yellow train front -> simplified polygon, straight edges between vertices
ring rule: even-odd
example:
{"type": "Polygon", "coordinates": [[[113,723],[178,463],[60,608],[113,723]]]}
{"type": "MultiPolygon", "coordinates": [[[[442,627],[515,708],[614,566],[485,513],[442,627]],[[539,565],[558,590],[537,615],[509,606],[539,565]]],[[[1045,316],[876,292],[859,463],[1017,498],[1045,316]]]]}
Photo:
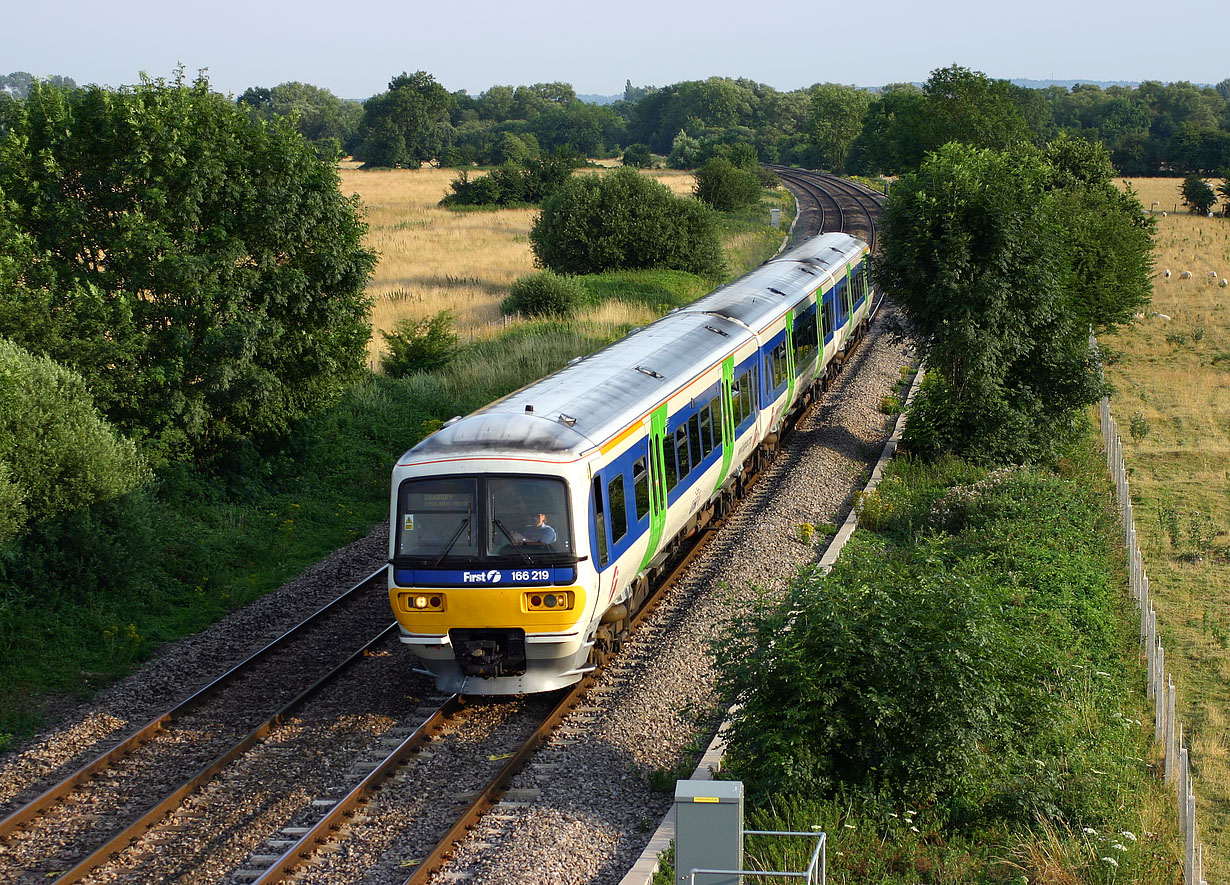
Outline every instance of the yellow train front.
{"type": "Polygon", "coordinates": [[[466,417],[454,419],[406,453],[392,471],[389,594],[405,642],[443,691],[491,695],[546,691],[574,683],[626,637],[629,617],[685,538],[727,508],[757,452],[773,448],[781,429],[838,366],[868,320],[873,299],[867,279],[867,244],[842,233],[815,238],[690,305],[466,417]]]}
{"type": "Polygon", "coordinates": [[[391,536],[390,600],[405,642],[443,691],[483,694],[510,694],[544,691],[574,683],[587,668],[594,601],[586,586],[593,583],[583,555],[578,556],[576,505],[569,480],[578,463],[578,450],[590,448],[589,442],[563,423],[496,412],[455,421],[404,455],[394,471],[391,536]]]}

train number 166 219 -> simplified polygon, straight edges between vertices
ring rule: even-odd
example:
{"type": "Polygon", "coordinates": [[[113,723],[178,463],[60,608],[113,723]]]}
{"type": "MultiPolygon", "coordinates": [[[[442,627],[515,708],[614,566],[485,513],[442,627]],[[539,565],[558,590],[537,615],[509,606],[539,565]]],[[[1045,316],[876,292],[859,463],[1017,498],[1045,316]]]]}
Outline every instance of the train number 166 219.
{"type": "Polygon", "coordinates": [[[511,572],[511,576],[514,581],[536,582],[541,581],[549,581],[551,578],[551,572],[547,569],[534,569],[532,570],[515,570],[511,572]]]}

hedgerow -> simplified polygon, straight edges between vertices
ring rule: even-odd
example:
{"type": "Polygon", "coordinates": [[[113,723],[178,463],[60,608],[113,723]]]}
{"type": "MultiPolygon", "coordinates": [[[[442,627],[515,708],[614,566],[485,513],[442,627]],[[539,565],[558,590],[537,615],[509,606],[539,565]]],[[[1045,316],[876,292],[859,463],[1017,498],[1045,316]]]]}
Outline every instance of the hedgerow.
{"type": "MultiPolygon", "coordinates": [[[[844,809],[852,826],[898,827],[902,808],[919,810],[941,839],[978,837],[1023,845],[1047,828],[1078,840],[1092,833],[1138,832],[1146,742],[1129,679],[1135,664],[1134,631],[1123,614],[1112,519],[1095,491],[1096,456],[1063,459],[1055,469],[1015,467],[989,471],[952,458],[932,464],[903,460],[875,492],[858,502],[861,526],[829,575],[815,568],[802,572],[783,599],[764,599],[750,620],[724,638],[720,650],[725,699],[735,704],[727,771],[745,782],[754,807],[786,828],[798,829],[805,821],[781,819],[785,808],[844,809]]],[[[1117,863],[1152,868],[1156,856],[1134,849],[1113,855],[1117,863]]]]}

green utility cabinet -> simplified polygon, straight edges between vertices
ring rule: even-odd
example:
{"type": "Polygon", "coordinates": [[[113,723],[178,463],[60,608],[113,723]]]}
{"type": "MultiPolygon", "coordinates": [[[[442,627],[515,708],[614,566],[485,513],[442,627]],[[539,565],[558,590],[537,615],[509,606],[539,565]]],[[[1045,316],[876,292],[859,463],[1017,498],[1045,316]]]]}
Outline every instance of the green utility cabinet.
{"type": "MultiPolygon", "coordinates": [[[[737,781],[679,780],[675,792],[675,868],[677,885],[688,885],[692,882],[691,871],[703,869],[737,871],[743,869],[743,842],[744,804],[743,783],[737,781]]],[[[696,873],[695,885],[741,885],[743,877],[733,872],[721,873],[696,873]]]]}

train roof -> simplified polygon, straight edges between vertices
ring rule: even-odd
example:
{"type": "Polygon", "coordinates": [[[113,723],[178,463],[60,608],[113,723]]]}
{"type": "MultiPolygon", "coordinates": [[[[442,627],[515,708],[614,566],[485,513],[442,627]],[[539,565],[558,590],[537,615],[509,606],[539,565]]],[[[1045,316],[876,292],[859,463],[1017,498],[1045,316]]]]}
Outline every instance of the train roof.
{"type": "Polygon", "coordinates": [[[686,310],[707,312],[737,320],[755,331],[761,330],[781,314],[783,305],[792,305],[803,295],[813,291],[845,273],[846,267],[867,249],[863,242],[846,234],[831,233],[810,239],[803,244],[780,255],[744,276],[691,303],[686,310]]]}
{"type": "Polygon", "coordinates": [[[614,437],[734,351],[803,294],[815,289],[865,251],[865,244],[845,234],[830,234],[812,239],[733,282],[590,355],[578,359],[554,373],[443,427],[406,452],[400,464],[485,457],[573,460],[614,437]]]}
{"type": "Polygon", "coordinates": [[[533,455],[562,460],[573,460],[643,418],[648,411],[693,381],[703,370],[720,361],[752,337],[745,326],[723,317],[680,310],[660,319],[593,354],[574,361],[566,367],[448,425],[415,446],[402,458],[403,464],[412,461],[492,456],[497,453],[513,458],[533,455]]]}

